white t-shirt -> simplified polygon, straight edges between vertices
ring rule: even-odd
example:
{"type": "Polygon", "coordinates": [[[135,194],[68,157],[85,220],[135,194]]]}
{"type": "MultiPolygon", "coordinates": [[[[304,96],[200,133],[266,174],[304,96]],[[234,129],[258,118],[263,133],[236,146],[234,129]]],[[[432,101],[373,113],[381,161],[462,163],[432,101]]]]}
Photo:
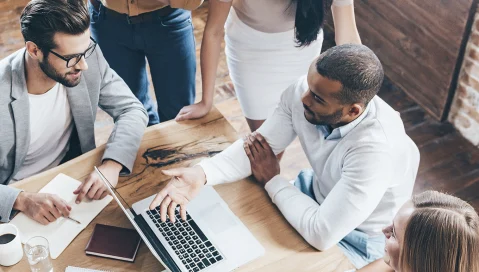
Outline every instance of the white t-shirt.
{"type": "Polygon", "coordinates": [[[69,103],[67,97],[66,88],[58,82],[52,89],[41,95],[35,95],[29,94],[30,112],[30,141],[26,157],[20,169],[13,179],[20,180],[52,168],[58,165],[64,157],[69,148],[69,140],[73,129],[72,116],[69,103]]]}

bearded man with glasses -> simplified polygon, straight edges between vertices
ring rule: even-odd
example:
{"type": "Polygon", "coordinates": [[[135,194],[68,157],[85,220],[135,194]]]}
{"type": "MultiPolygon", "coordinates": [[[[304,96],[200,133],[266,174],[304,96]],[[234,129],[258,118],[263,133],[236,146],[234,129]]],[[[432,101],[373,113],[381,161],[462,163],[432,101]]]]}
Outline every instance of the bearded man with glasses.
{"type": "MultiPolygon", "coordinates": [[[[95,148],[94,123],[98,106],[106,111],[115,121],[115,126],[106,147],[100,169],[115,186],[120,174],[130,174],[142,136],[148,120],[146,111],[124,82],[109,66],[95,40],[90,37],[90,18],[85,3],[80,0],[32,0],[25,8],[20,17],[21,31],[25,41],[25,47],[12,54],[0,62],[0,163],[0,222],[8,222],[16,211],[22,211],[28,216],[43,224],[47,224],[62,216],[69,216],[71,207],[56,195],[24,192],[6,185],[50,169],[70,159],[95,148]]],[[[77,196],[77,204],[85,198],[100,199],[107,195],[107,190],[94,172],[74,192],[77,196]]]]}

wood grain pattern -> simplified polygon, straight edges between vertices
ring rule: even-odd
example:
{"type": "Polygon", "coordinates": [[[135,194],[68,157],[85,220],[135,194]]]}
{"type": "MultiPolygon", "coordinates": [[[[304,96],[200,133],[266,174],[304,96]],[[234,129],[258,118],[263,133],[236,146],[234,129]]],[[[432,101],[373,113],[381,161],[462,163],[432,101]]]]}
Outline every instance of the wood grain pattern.
{"type": "MultiPolygon", "coordinates": [[[[200,120],[178,123],[171,121],[147,128],[142,141],[132,175],[120,179],[117,189],[129,205],[155,193],[163,187],[169,179],[160,170],[173,167],[190,166],[204,158],[211,156],[224,149],[237,139],[236,133],[232,127],[215,107],[210,114],[200,120]]],[[[232,210],[250,230],[266,249],[266,255],[242,267],[237,271],[290,271],[294,269],[304,271],[344,271],[353,267],[337,246],[323,252],[319,252],[308,245],[281,215],[279,211],[272,203],[265,190],[251,179],[247,179],[234,183],[214,186],[232,210]]],[[[97,269],[104,269],[114,271],[161,271],[162,267],[143,243],[140,247],[140,251],[134,263],[130,263],[85,255],[84,250],[93,229],[95,223],[132,228],[126,217],[113,200],[94,220],[53,263],[56,271],[63,271],[69,265],[97,269]]],[[[51,170],[11,185],[29,191],[37,191],[59,173],[63,173],[82,181],[98,163],[104,150],[104,145],[96,149],[51,170]]],[[[25,257],[20,263],[10,268],[4,268],[4,271],[28,271],[28,264],[25,257]]]]}
{"type": "MultiPolygon", "coordinates": [[[[428,112],[437,119],[443,120],[446,116],[454,88],[457,69],[457,61],[461,59],[465,43],[464,35],[469,32],[468,26],[471,20],[471,11],[475,11],[476,0],[434,1],[413,0],[409,1],[371,0],[355,1],[355,9],[357,26],[363,43],[375,51],[380,59],[389,78],[428,112]]],[[[332,20],[328,19],[326,24],[329,29],[333,28],[332,20]]]]}

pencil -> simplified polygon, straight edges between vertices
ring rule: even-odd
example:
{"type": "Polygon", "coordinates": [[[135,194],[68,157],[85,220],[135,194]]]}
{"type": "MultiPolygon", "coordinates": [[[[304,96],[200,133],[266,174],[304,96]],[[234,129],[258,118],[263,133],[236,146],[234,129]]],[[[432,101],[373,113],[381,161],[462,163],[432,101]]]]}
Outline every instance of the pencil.
{"type": "Polygon", "coordinates": [[[77,220],[73,218],[68,216],[69,217],[64,217],[71,220],[79,224],[80,224],[82,223],[77,220]]]}

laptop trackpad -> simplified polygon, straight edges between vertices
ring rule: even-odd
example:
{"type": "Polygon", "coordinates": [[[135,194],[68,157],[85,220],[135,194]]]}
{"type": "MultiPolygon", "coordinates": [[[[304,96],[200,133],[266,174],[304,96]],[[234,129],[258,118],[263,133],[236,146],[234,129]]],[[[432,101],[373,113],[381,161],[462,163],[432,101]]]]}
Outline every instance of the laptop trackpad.
{"type": "Polygon", "coordinates": [[[226,231],[236,226],[237,224],[236,220],[232,216],[229,211],[225,210],[225,208],[221,204],[217,203],[206,208],[201,211],[200,215],[203,221],[207,223],[209,228],[216,234],[226,231]]]}

